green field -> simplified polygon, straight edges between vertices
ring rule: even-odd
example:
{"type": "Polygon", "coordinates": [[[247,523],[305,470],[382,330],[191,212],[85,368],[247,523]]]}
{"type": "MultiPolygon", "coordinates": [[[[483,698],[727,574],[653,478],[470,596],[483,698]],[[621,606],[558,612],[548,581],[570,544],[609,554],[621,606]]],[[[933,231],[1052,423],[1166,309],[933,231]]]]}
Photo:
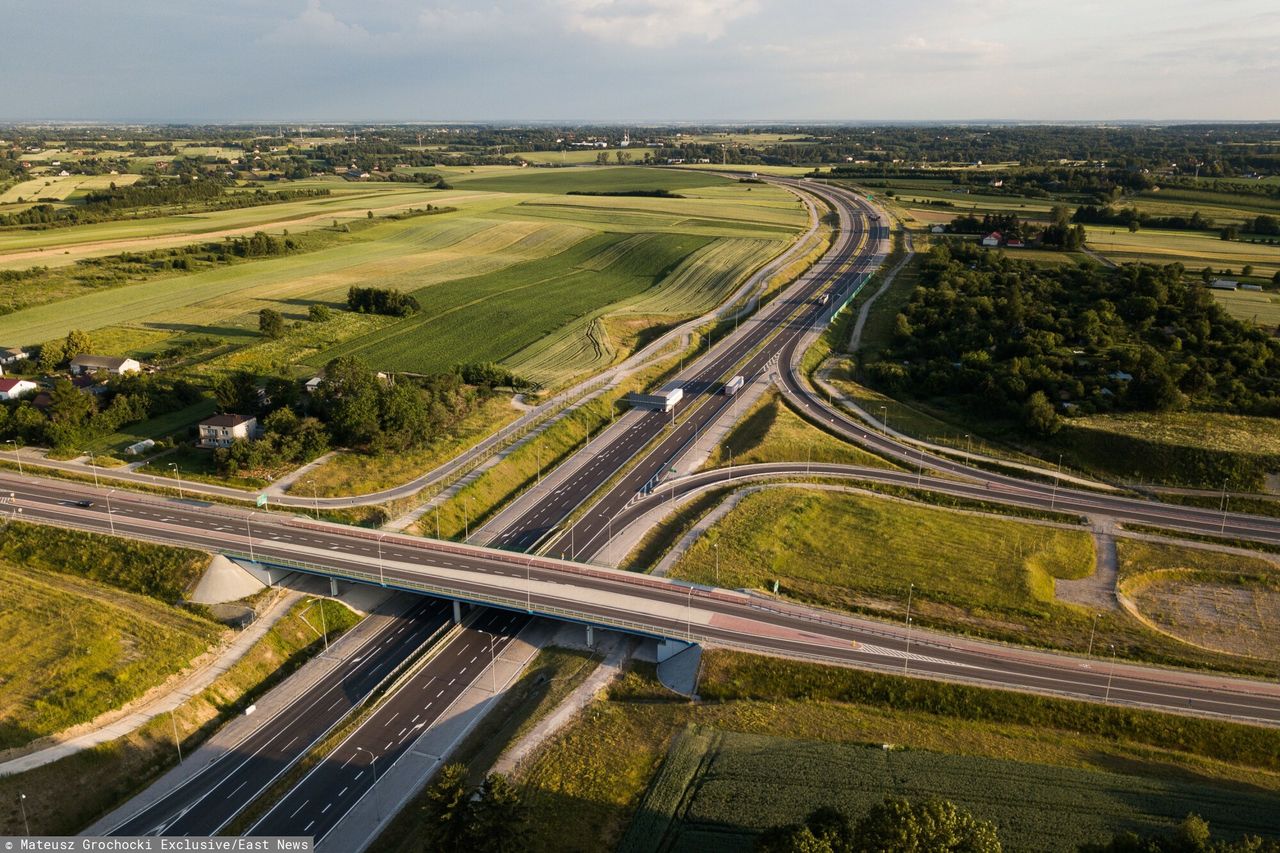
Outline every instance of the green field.
{"type": "Polygon", "coordinates": [[[1087,247],[1117,262],[1181,263],[1193,272],[1209,265],[1215,272],[1226,268],[1237,277],[1245,264],[1254,266],[1254,275],[1270,277],[1280,269],[1280,245],[1221,240],[1216,232],[1178,231],[1163,229],[1142,229],[1134,234],[1121,227],[1087,225],[1087,247]]]}
{"type": "MultiPolygon", "coordinates": [[[[304,181],[295,185],[334,185],[334,197],[214,213],[53,229],[72,260],[90,254],[173,245],[263,226],[276,233],[361,220],[348,235],[341,227],[312,250],[182,274],[166,274],[30,307],[0,317],[0,340],[34,345],[80,327],[126,351],[155,351],[197,338],[213,340],[216,357],[196,369],[220,371],[238,366],[287,370],[302,360],[314,367],[337,352],[360,352],[379,368],[430,373],[463,361],[502,360],[535,379],[555,384],[624,356],[644,329],[701,314],[721,301],[748,274],[781,250],[805,221],[804,209],[790,193],[763,185],[746,186],[707,175],[627,167],[542,170],[495,167],[456,171],[459,190],[449,193],[402,185],[304,181]],[[424,309],[418,316],[394,323],[380,317],[332,325],[265,344],[256,332],[256,311],[270,307],[298,320],[315,301],[340,306],[351,285],[394,287],[415,294],[424,309]],[[571,189],[620,190],[654,181],[682,189],[688,198],[547,195],[571,189]],[[388,221],[364,215],[428,203],[457,205],[456,212],[388,221]]],[[[26,244],[49,233],[17,231],[0,235],[0,264],[41,256],[26,244]]]]}
{"type": "Polygon", "coordinates": [[[857,818],[888,795],[918,801],[934,797],[951,801],[995,825],[1004,849],[1012,851],[1074,851],[1081,843],[1105,841],[1118,831],[1150,832],[1171,830],[1189,813],[1198,813],[1224,836],[1280,832],[1280,795],[1207,788],[1181,780],[1134,776],[997,759],[746,734],[692,726],[676,736],[619,849],[620,853],[694,853],[748,849],[755,835],[773,826],[800,821],[813,809],[829,805],[857,818]]]}
{"type": "MultiPolygon", "coordinates": [[[[798,486],[786,486],[750,493],[694,543],[671,570],[671,576],[728,588],[768,589],[776,580],[783,596],[830,607],[878,615],[899,622],[905,618],[908,589],[912,584],[912,623],[1023,644],[1086,652],[1094,618],[1086,608],[1061,602],[1056,596],[1055,581],[1088,578],[1095,569],[1093,541],[1087,533],[885,498],[798,486]]],[[[1098,616],[1096,642],[1115,645],[1119,655],[1181,665],[1258,671],[1261,663],[1225,650],[1200,648],[1153,629],[1124,613],[1105,613],[1098,616]]]]}
{"type": "Polygon", "coordinates": [[[5,646],[11,651],[0,662],[0,749],[15,747],[91,719],[136,698],[186,666],[211,646],[220,630],[214,623],[153,599],[82,578],[28,568],[0,561],[0,612],[4,613],[5,646]]]}
{"type": "Polygon", "coordinates": [[[1238,319],[1251,321],[1260,326],[1275,329],[1280,327],[1280,294],[1273,292],[1241,291],[1214,291],[1214,297],[1228,312],[1238,319]]]}

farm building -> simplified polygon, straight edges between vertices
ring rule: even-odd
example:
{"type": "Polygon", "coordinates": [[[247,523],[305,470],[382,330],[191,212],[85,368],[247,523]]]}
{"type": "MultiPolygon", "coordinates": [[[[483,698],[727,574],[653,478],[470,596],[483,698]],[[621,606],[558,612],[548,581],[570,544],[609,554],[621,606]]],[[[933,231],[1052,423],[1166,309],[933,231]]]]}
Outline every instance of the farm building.
{"type": "Polygon", "coordinates": [[[1234,291],[1238,289],[1238,282],[1234,280],[1224,279],[1216,279],[1211,282],[1210,287],[1217,290],[1234,291]]]}
{"type": "Polygon", "coordinates": [[[931,227],[930,231],[934,234],[942,234],[946,232],[946,226],[938,224],[931,227]]]}
{"type": "Polygon", "coordinates": [[[73,358],[70,363],[71,372],[75,375],[91,374],[101,370],[116,376],[140,372],[142,367],[139,362],[131,358],[89,355],[80,355],[73,358]]]}
{"type": "Polygon", "coordinates": [[[1254,284],[1241,284],[1239,289],[1247,291],[1261,292],[1264,288],[1260,285],[1254,284]]]}
{"type": "Polygon", "coordinates": [[[0,349],[0,365],[11,365],[19,361],[26,360],[30,358],[30,353],[20,347],[11,347],[13,348],[0,349]]]}
{"type": "Polygon", "coordinates": [[[21,379],[0,379],[0,400],[14,400],[29,394],[37,390],[38,386],[32,381],[21,379]]]}
{"type": "Polygon", "coordinates": [[[1000,245],[1002,238],[1001,232],[992,232],[981,239],[981,245],[985,247],[997,247],[1000,245]]]}
{"type": "Polygon", "coordinates": [[[218,414],[200,422],[198,426],[200,447],[209,448],[227,447],[237,440],[251,438],[256,430],[256,417],[237,414],[218,414]]]}
{"type": "Polygon", "coordinates": [[[148,438],[130,445],[123,451],[128,455],[138,455],[154,447],[156,443],[153,439],[148,438]]]}
{"type": "Polygon", "coordinates": [[[1024,248],[1025,246],[1024,242],[1019,238],[1011,237],[1006,242],[1006,246],[1010,248],[1024,248]]]}

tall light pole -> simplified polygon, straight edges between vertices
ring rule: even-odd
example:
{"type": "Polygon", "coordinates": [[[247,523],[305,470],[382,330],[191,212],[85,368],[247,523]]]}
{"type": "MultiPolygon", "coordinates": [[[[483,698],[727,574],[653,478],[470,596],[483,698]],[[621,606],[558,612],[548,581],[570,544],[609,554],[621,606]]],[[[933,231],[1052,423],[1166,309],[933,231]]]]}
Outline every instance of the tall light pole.
{"type": "Polygon", "coordinates": [[[692,642],[691,623],[692,611],[692,607],[691,603],[692,599],[692,585],[687,587],[687,638],[690,643],[692,642]]]}
{"type": "Polygon", "coordinates": [[[372,751],[356,745],[355,750],[365,752],[370,755],[372,768],[373,779],[371,787],[374,793],[375,807],[378,821],[381,822],[382,818],[382,813],[380,800],[377,787],[378,777],[376,763],[376,756],[372,751]]]}
{"type": "Polygon", "coordinates": [[[972,447],[971,434],[965,434],[967,446],[966,453],[971,454],[972,452],[972,447]]]}
{"type": "Polygon", "coordinates": [[[1095,613],[1095,615],[1091,629],[1091,631],[1087,653],[1087,657],[1091,657],[1093,644],[1100,613],[1095,613]]]}
{"type": "MultiPolygon", "coordinates": [[[[305,622],[305,613],[318,604],[322,623],[322,631],[321,635],[323,639],[325,650],[328,651],[327,628],[327,622],[324,611],[323,599],[315,598],[308,605],[300,615],[305,622]]],[[[314,632],[314,627],[311,628],[314,632]]]]}
{"type": "Polygon", "coordinates": [[[885,434],[888,435],[887,412],[887,406],[883,404],[880,408],[882,415],[882,427],[885,434]]]}
{"type": "Polygon", "coordinates": [[[310,478],[306,481],[312,486],[313,494],[313,517],[318,521],[318,490],[315,482],[313,478],[310,478]]]}
{"type": "Polygon", "coordinates": [[[531,593],[532,585],[531,573],[532,561],[532,557],[529,557],[526,562],[527,575],[526,576],[527,608],[528,613],[532,613],[531,593]]]}
{"type": "Polygon", "coordinates": [[[439,512],[440,508],[438,502],[434,508],[435,513],[436,529],[436,538],[438,541],[441,537],[440,532],[440,517],[439,512]]]}
{"type": "Polygon", "coordinates": [[[1227,491],[1227,480],[1224,479],[1222,494],[1222,500],[1220,505],[1220,509],[1222,516],[1220,528],[1220,535],[1225,533],[1227,499],[1226,489],[1227,491]]]}
{"type": "Polygon", "coordinates": [[[491,653],[491,692],[495,697],[497,692],[496,671],[496,636],[488,632],[481,629],[477,629],[478,632],[490,638],[489,649],[491,653]]]}
{"type": "Polygon", "coordinates": [[[1061,473],[1061,469],[1063,456],[1060,452],[1057,469],[1055,476],[1051,498],[1051,510],[1055,509],[1056,501],[1056,492],[1058,487],[1058,483],[1061,473]]]}
{"type": "Polygon", "coordinates": [[[170,462],[167,466],[173,469],[177,483],[177,488],[179,493],[180,501],[184,496],[181,481],[179,465],[175,462],[170,462]]]}
{"type": "Polygon", "coordinates": [[[88,454],[90,461],[90,465],[94,480],[95,488],[100,488],[99,478],[97,473],[94,454],[92,450],[87,450],[86,453],[88,454]]]}
{"type": "Polygon", "coordinates": [[[13,446],[13,453],[18,466],[20,475],[22,475],[23,471],[20,454],[18,452],[18,446],[15,440],[10,439],[5,442],[13,446]]]}
{"type": "Polygon", "coordinates": [[[181,745],[176,722],[176,716],[175,709],[171,709],[170,713],[173,730],[175,746],[178,756],[179,764],[182,764],[184,759],[182,754],[181,745]]]}
{"type": "Polygon", "coordinates": [[[922,446],[918,448],[919,454],[918,461],[917,484],[918,488],[921,486],[923,473],[923,456],[924,448],[922,446]]]}
{"type": "Polygon", "coordinates": [[[251,520],[256,511],[251,511],[246,518],[246,527],[248,539],[249,550],[249,554],[251,562],[256,562],[253,546],[251,524],[251,520]]]}
{"type": "Polygon", "coordinates": [[[904,675],[908,671],[910,651],[911,633],[911,614],[910,616],[914,584],[909,584],[909,593],[906,614],[906,648],[904,656],[904,675]]]}
{"type": "Polygon", "coordinates": [[[109,528],[112,535],[115,535],[112,509],[110,499],[111,494],[116,490],[113,488],[108,491],[106,495],[107,513],[108,514],[109,528]]]}
{"type": "Polygon", "coordinates": [[[712,543],[715,557],[715,570],[714,577],[716,586],[720,585],[719,584],[718,569],[719,565],[718,548],[718,542],[712,543]]]}
{"type": "Polygon", "coordinates": [[[378,557],[380,580],[381,585],[385,586],[385,572],[382,549],[382,541],[388,533],[384,533],[377,537],[378,557]]]}
{"type": "Polygon", "coordinates": [[[464,496],[464,542],[469,539],[469,522],[470,498],[464,496]]]}
{"type": "Polygon", "coordinates": [[[1104,704],[1109,704],[1109,697],[1115,666],[1115,661],[1116,651],[1113,643],[1110,647],[1112,658],[1107,680],[1106,691],[1104,697],[1104,704]]]}
{"type": "Polygon", "coordinates": [[[30,831],[28,819],[25,809],[25,799],[27,798],[25,794],[20,792],[19,795],[19,803],[24,825],[24,829],[25,835],[30,836],[30,831]]]}

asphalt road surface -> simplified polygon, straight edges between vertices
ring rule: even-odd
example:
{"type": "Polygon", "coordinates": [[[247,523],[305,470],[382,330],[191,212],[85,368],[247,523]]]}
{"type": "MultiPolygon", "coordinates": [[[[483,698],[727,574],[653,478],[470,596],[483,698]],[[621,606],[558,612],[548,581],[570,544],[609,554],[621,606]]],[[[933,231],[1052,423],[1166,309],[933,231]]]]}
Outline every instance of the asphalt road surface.
{"type": "Polygon", "coordinates": [[[482,673],[529,621],[528,615],[488,609],[465,627],[417,671],[358,728],[319,763],[299,783],[247,832],[251,835],[324,837],[374,785],[375,775],[385,773],[482,673]]]}
{"type": "Polygon", "coordinates": [[[391,619],[357,648],[344,650],[348,656],[330,671],[298,703],[264,721],[249,737],[183,784],[111,830],[112,835],[213,835],[368,696],[370,692],[449,620],[451,608],[447,602],[426,598],[411,603],[403,615],[391,619]]]}

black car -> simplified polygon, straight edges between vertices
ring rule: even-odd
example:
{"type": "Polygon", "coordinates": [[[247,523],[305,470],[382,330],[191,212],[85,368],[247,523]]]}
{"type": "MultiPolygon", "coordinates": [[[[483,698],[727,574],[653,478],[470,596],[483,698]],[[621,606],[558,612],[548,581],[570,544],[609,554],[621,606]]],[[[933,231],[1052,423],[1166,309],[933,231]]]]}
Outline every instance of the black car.
{"type": "Polygon", "coordinates": [[[90,508],[94,506],[94,501],[86,499],[82,499],[75,501],[75,506],[82,508],[90,508]]]}

